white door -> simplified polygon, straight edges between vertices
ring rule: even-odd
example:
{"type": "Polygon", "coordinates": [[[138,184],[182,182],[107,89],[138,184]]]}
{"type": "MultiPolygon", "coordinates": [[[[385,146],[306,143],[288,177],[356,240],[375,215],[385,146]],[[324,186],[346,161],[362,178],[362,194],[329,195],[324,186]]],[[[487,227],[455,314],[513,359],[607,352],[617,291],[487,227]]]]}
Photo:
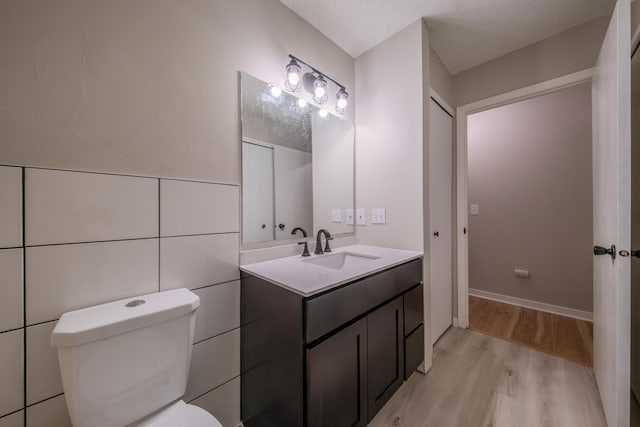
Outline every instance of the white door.
{"type": "MultiPolygon", "coordinates": [[[[601,49],[593,80],[592,98],[593,106],[593,150],[594,244],[604,247],[615,245],[618,250],[630,250],[630,21],[630,0],[619,0],[617,4],[601,49]]],[[[630,370],[630,259],[618,256],[614,259],[607,254],[594,258],[594,369],[606,416],[609,426],[629,426],[630,370]]]]}
{"type": "Polygon", "coordinates": [[[453,124],[452,117],[439,106],[432,98],[430,104],[429,149],[429,189],[431,244],[431,269],[430,273],[431,293],[431,329],[432,345],[443,334],[452,323],[452,180],[453,124]]]}
{"type": "Polygon", "coordinates": [[[247,142],[242,142],[242,187],[243,243],[270,241],[274,239],[274,204],[273,149],[271,148],[247,142]]]}
{"type": "Polygon", "coordinates": [[[310,236],[313,232],[313,205],[312,182],[312,153],[281,146],[275,144],[273,163],[274,167],[275,233],[275,240],[292,239],[291,232],[295,227],[302,227],[310,236]]]}
{"type": "MultiPolygon", "coordinates": [[[[632,248],[636,251],[640,250],[640,49],[636,49],[632,61],[632,105],[631,110],[632,136],[632,155],[631,174],[632,178],[631,191],[631,234],[632,248]]],[[[631,404],[637,408],[635,413],[640,413],[640,286],[640,256],[631,261],[631,386],[634,398],[631,404]]]]}

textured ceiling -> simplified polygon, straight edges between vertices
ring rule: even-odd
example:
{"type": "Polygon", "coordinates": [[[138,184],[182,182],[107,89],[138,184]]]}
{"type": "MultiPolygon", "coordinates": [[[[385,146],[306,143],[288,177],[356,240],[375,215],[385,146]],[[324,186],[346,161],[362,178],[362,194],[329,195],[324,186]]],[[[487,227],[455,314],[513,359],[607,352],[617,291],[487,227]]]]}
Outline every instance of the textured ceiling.
{"type": "Polygon", "coordinates": [[[533,43],[611,12],[616,0],[346,0],[280,0],[287,6],[355,58],[381,42],[421,17],[426,18],[430,31],[431,45],[450,72],[454,74],[533,43]]]}

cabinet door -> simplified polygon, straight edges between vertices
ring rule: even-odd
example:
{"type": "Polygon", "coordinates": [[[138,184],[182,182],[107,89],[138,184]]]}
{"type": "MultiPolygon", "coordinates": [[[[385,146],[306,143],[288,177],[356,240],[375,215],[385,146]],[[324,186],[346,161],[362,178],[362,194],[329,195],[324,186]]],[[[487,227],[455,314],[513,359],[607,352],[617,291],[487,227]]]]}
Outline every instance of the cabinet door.
{"type": "Polygon", "coordinates": [[[368,422],[372,419],[403,382],[404,368],[403,297],[399,297],[368,315],[367,320],[368,335],[367,339],[368,367],[368,422]]]}
{"type": "Polygon", "coordinates": [[[341,331],[307,351],[307,415],[309,427],[353,427],[366,426],[367,358],[367,319],[363,319],[341,331]]]}

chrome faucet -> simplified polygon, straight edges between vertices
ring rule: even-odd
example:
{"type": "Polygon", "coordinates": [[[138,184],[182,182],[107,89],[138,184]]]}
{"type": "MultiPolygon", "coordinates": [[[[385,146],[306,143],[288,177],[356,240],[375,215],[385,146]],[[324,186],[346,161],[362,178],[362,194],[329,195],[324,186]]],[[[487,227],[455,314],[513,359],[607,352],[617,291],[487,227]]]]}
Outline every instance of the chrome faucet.
{"type": "MultiPolygon", "coordinates": [[[[298,245],[303,245],[304,243],[304,247],[302,255],[303,257],[307,257],[311,255],[310,254],[308,250],[307,242],[306,240],[302,242],[298,242],[298,245]]],[[[303,229],[300,227],[296,227],[291,231],[291,235],[295,235],[297,231],[300,231],[303,235],[303,237],[307,238],[307,232],[303,229]]]]}
{"type": "Polygon", "coordinates": [[[331,252],[331,249],[329,245],[329,241],[333,239],[328,231],[324,229],[320,229],[317,234],[317,239],[314,253],[318,255],[323,254],[325,252],[331,252]],[[323,233],[325,237],[325,245],[324,252],[323,251],[321,244],[321,237],[323,233]]]}

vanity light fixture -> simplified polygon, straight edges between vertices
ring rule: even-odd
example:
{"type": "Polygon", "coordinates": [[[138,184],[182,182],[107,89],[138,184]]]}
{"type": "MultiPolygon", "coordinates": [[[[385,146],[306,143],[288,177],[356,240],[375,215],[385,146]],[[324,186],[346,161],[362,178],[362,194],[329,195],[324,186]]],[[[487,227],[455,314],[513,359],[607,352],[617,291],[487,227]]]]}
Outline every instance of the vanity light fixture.
{"type": "Polygon", "coordinates": [[[344,114],[348,105],[348,96],[345,86],[303,61],[293,55],[289,55],[290,61],[286,67],[287,77],[285,84],[286,89],[294,93],[302,87],[312,95],[315,102],[320,105],[326,102],[328,98],[327,89],[328,91],[328,80],[332,82],[338,87],[338,91],[336,95],[336,111],[340,114],[344,114]],[[300,64],[302,64],[311,70],[301,75],[302,68],[300,64]]]}

